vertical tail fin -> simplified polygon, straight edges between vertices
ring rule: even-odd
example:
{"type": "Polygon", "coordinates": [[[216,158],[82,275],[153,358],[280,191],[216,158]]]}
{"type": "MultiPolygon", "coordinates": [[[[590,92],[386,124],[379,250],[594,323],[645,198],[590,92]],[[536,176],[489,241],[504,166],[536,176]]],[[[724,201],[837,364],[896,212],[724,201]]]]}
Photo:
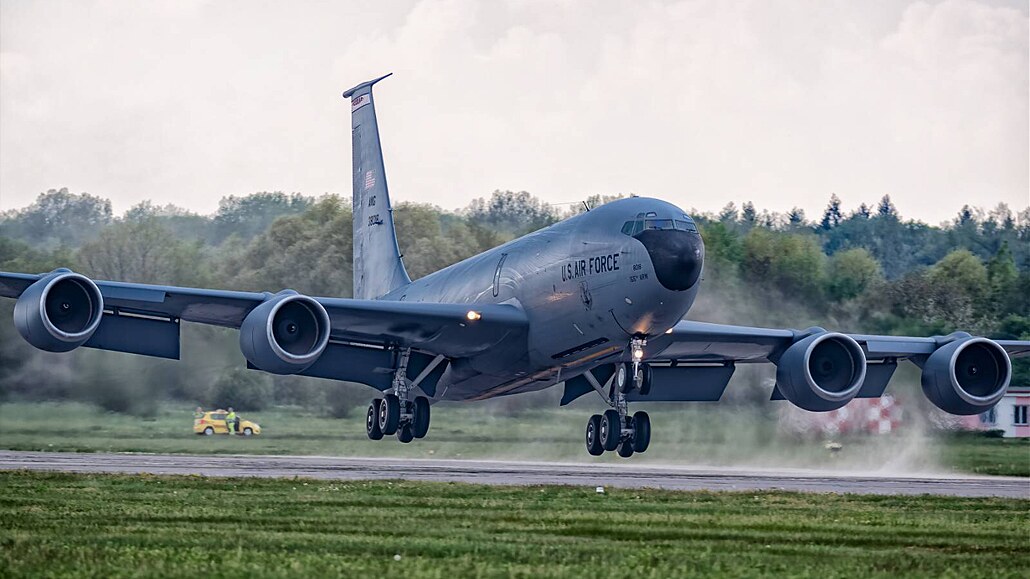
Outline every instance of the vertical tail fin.
{"type": "Polygon", "coordinates": [[[374,84],[390,75],[388,75],[360,84],[343,93],[343,97],[351,100],[352,123],[353,173],[353,293],[355,299],[374,299],[411,282],[404,267],[397,242],[373,100],[371,91],[374,84]]]}

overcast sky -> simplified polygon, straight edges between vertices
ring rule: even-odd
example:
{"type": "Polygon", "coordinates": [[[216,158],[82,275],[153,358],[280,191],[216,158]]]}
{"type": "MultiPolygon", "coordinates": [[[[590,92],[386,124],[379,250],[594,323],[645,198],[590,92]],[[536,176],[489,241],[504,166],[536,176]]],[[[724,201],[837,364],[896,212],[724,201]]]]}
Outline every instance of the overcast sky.
{"type": "Polygon", "coordinates": [[[633,193],[664,198],[685,207],[714,212],[731,200],[781,212],[800,205],[815,219],[835,191],[848,209],[890,193],[902,214],[934,223],[951,218],[962,205],[1026,207],[1030,201],[1030,144],[1028,140],[1028,10],[1026,1],[745,1],[621,2],[451,1],[283,2],[181,0],[169,2],[3,0],[0,4],[0,210],[27,205],[42,191],[63,186],[111,198],[117,213],[144,199],[212,213],[220,197],[270,190],[350,194],[349,106],[339,95],[345,88],[389,71],[396,74],[375,89],[393,201],[425,201],[453,209],[497,189],[526,190],[550,202],[571,202],[593,194],[633,193]]]}

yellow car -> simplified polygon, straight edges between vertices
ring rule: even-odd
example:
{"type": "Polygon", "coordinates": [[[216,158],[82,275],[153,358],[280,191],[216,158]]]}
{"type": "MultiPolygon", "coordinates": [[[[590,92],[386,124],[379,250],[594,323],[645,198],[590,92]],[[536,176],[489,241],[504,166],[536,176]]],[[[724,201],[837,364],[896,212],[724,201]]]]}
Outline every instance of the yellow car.
{"type": "MultiPolygon", "coordinates": [[[[230,434],[230,431],[226,424],[227,411],[219,409],[219,410],[208,411],[204,412],[202,416],[195,418],[193,426],[193,432],[199,435],[230,434]]],[[[261,428],[257,423],[240,418],[239,421],[239,434],[246,436],[257,435],[261,433],[261,428]]]]}

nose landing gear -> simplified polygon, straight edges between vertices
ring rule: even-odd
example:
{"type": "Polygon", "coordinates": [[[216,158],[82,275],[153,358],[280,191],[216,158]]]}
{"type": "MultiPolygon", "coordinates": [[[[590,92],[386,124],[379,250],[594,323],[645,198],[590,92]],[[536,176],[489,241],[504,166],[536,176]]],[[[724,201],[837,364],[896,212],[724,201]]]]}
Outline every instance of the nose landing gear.
{"type": "Polygon", "coordinates": [[[604,413],[591,416],[587,423],[585,440],[588,453],[596,457],[607,451],[617,451],[621,457],[627,458],[636,453],[645,452],[650,444],[651,426],[649,415],[643,411],[639,411],[630,416],[626,394],[635,388],[644,396],[650,391],[651,369],[647,364],[642,362],[642,350],[643,340],[635,340],[631,343],[633,362],[618,364],[613,374],[603,386],[596,379],[589,370],[585,375],[588,381],[610,406],[604,413]]]}

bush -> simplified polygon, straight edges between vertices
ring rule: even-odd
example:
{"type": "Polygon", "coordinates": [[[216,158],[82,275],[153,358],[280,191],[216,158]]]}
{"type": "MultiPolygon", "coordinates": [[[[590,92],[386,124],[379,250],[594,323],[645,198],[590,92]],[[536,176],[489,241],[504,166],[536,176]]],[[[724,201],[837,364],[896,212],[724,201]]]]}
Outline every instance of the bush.
{"type": "Polygon", "coordinates": [[[351,383],[333,382],[327,387],[326,398],[326,411],[329,416],[340,419],[355,416],[358,411],[364,411],[367,404],[377,394],[381,397],[381,393],[377,393],[368,387],[351,383]]]}
{"type": "Polygon", "coordinates": [[[215,398],[209,402],[218,407],[227,408],[231,406],[236,410],[253,411],[263,410],[273,402],[273,388],[270,376],[261,372],[248,370],[241,368],[232,368],[225,371],[216,383],[214,388],[215,398]]]}

